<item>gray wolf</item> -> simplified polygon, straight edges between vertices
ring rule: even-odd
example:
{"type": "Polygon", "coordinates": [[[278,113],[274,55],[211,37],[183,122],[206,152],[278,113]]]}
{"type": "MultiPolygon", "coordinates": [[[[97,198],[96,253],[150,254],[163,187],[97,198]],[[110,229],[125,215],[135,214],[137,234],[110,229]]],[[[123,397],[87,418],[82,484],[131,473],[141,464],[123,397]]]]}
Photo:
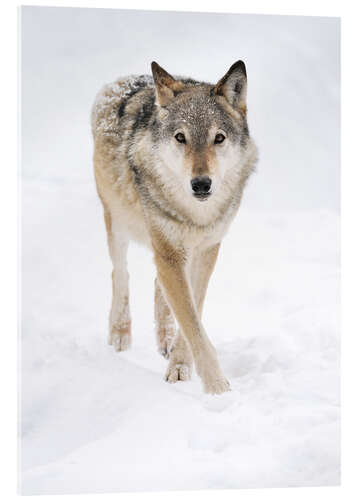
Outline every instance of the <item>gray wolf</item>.
{"type": "Polygon", "coordinates": [[[109,326],[109,343],[118,351],[129,349],[131,342],[131,325],[128,294],[128,274],[126,260],[128,243],[131,238],[152,250],[157,272],[155,283],[155,311],[156,329],[159,352],[169,359],[165,380],[172,383],[190,378],[193,364],[202,381],[205,393],[220,394],[230,389],[229,383],[222,372],[215,349],[209,339],[201,321],[203,305],[210,276],[214,268],[221,242],[238,210],[247,179],[254,169],[257,159],[257,151],[248,129],[246,100],[247,84],[246,68],[242,61],[237,61],[215,85],[181,77],[173,77],[156,63],[152,62],[152,76],[144,75],[121,78],[105,87],[98,93],[92,111],[91,119],[94,142],[94,169],[98,194],[102,202],[110,256],[113,264],[112,281],[113,292],[109,326]]]}

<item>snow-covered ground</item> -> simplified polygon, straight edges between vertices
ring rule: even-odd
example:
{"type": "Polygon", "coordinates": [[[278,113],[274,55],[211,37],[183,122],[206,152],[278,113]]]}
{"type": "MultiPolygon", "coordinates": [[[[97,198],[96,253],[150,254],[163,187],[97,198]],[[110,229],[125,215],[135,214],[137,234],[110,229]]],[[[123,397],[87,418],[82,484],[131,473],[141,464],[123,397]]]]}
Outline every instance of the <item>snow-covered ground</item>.
{"type": "Polygon", "coordinates": [[[153,291],[154,269],[151,257],[143,248],[133,246],[129,254],[134,343],[131,352],[117,353],[106,344],[107,313],[110,301],[110,270],[101,211],[93,186],[71,188],[28,182],[23,192],[24,230],[23,243],[26,249],[24,259],[22,369],[23,421],[22,452],[24,493],[110,492],[132,490],[321,485],[337,484],[339,480],[339,382],[338,349],[339,324],[337,306],[339,299],[338,217],[329,211],[302,213],[248,213],[242,210],[224,244],[208,293],[204,321],[219,354],[223,369],[232,384],[232,392],[220,397],[204,396],[197,376],[190,382],[168,385],[163,379],[166,362],[156,351],[153,323],[153,291]]]}
{"type": "Polygon", "coordinates": [[[142,490],[332,485],[339,484],[339,322],[338,109],[338,30],[335,20],[244,16],[214,19],[201,14],[197,40],[197,19],[186,15],[183,26],[172,15],[166,16],[161,36],[172,41],[163,48],[158,33],[149,45],[147,32],[160,24],[164,13],[137,16],[141,35],[133,49],[137,55],[131,64],[130,53],[120,51],[131,22],[122,22],[117,11],[27,9],[23,12],[22,247],[21,388],[21,493],[95,493],[142,490]],[[133,325],[133,349],[117,354],[106,342],[111,290],[109,262],[101,207],[95,191],[90,159],[92,147],[89,129],[89,107],[100,85],[123,73],[143,73],[153,58],[163,65],[172,58],[172,72],[185,73],[184,49],[171,38],[176,34],[196,44],[197,58],[191,46],[186,74],[214,81],[240,56],[248,65],[250,126],[261,156],[257,174],[251,178],[239,213],[225,241],[207,293],[204,322],[233,391],[221,396],[204,395],[196,374],[191,382],[168,385],[163,379],[167,362],[156,352],[153,318],[153,285],[155,273],[151,255],[144,249],[134,245],[129,248],[130,295],[133,325]],[[224,65],[216,51],[216,30],[225,41],[224,65]],[[240,50],[231,46],[236,37],[242,42],[240,50]],[[207,43],[213,51],[207,61],[207,43]],[[141,43],[153,48],[140,51],[141,43]]]}

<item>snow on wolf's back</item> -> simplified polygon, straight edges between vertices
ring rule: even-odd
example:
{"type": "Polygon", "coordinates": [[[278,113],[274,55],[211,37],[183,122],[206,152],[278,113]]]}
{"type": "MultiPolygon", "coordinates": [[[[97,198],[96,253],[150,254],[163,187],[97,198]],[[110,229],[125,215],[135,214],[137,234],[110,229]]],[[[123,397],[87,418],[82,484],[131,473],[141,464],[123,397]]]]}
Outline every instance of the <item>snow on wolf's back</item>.
{"type": "Polygon", "coordinates": [[[121,103],[132,96],[141,89],[148,88],[154,88],[154,81],[152,75],[142,75],[138,76],[133,75],[125,77],[119,78],[115,81],[105,85],[97,94],[92,108],[91,119],[92,132],[94,137],[103,132],[114,129],[117,124],[118,114],[121,103]]]}

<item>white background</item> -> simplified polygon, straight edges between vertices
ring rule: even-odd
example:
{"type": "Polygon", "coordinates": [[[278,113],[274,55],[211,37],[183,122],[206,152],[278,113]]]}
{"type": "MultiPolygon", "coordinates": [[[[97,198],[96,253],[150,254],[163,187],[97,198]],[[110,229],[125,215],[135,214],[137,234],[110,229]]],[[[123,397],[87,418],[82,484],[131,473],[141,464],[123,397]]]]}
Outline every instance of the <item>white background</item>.
{"type": "Polygon", "coordinates": [[[41,8],[22,9],[22,251],[21,386],[22,488],[23,493],[80,493],[174,489],[229,488],[339,485],[339,96],[339,29],[338,20],[327,18],[251,16],[41,8]],[[134,341],[132,351],[119,355],[105,344],[111,285],[101,208],[95,193],[91,163],[92,148],[88,116],[95,92],[105,82],[121,75],[144,72],[153,58],[172,71],[216,82],[237,58],[246,60],[249,78],[249,124],[262,156],[257,174],[251,181],[239,214],[226,239],[209,291],[204,319],[233,391],[219,398],[203,396],[198,379],[171,387],[162,381],[166,363],[156,354],[152,314],[154,269],[149,254],[134,245],[129,253],[134,341]]]}
{"type": "MultiPolygon", "coordinates": [[[[345,180],[345,191],[346,195],[345,200],[345,206],[347,205],[346,200],[347,198],[347,202],[352,199],[347,195],[351,192],[350,191],[349,187],[352,187],[353,183],[352,184],[348,182],[347,184],[345,180]]],[[[327,496],[325,495],[334,494],[333,490],[328,491],[324,489],[325,490],[319,490],[319,492],[316,490],[315,489],[313,493],[314,495],[319,494],[320,491],[325,497],[327,496]]],[[[353,243],[353,242],[350,237],[349,240],[349,247],[351,247],[353,243]]],[[[349,275],[350,275],[353,268],[351,265],[349,268],[349,275]]],[[[350,412],[349,411],[347,416],[346,414],[346,420],[348,420],[348,416],[352,416],[350,412]]],[[[274,496],[278,495],[279,493],[283,493],[282,491],[280,492],[274,492],[274,496]]],[[[348,19],[345,18],[345,25],[348,25],[348,19]]],[[[250,493],[255,495],[254,496],[258,495],[258,492],[252,492],[250,493]]],[[[299,11],[297,6],[294,12],[301,12],[301,10],[299,11]]],[[[294,495],[292,494],[296,493],[291,490],[290,489],[289,494],[294,495]]],[[[263,494],[269,496],[269,491],[267,491],[263,494]]],[[[350,442],[351,438],[351,434],[350,433],[348,439],[350,442]]],[[[352,178],[348,175],[347,179],[349,180],[352,178]]],[[[277,7],[282,11],[283,7],[277,7]]],[[[310,13],[311,9],[309,9],[309,11],[303,13],[310,13]]],[[[353,320],[351,316],[349,316],[349,320],[353,320]]],[[[323,13],[327,12],[326,11],[326,5],[323,13]]],[[[345,373],[347,372],[347,368],[344,369],[345,373]]],[[[352,431],[352,427],[349,427],[349,430],[352,431]]],[[[225,494],[229,496],[228,492],[225,493],[225,494]]],[[[341,493],[339,490],[338,494],[340,495],[341,493]]],[[[338,12],[334,13],[338,15],[338,12]]],[[[348,477],[345,474],[345,478],[348,477]]],[[[347,480],[345,479],[345,480],[345,485],[347,480]]],[[[246,495],[249,492],[245,492],[246,495]]],[[[221,496],[224,493],[220,493],[221,496]]],[[[254,6],[250,7],[253,9],[254,6]]],[[[315,14],[319,12],[314,12],[315,14]]],[[[346,382],[347,385],[347,379],[345,382],[346,382]]],[[[305,494],[307,493],[305,490],[305,494]]],[[[347,251],[345,254],[348,253],[347,251]]],[[[240,9],[243,10],[243,8],[240,9]]],[[[345,489],[342,490],[345,491],[345,489]]],[[[352,260],[351,263],[352,265],[352,260]]],[[[346,280],[347,282],[347,277],[346,280]]],[[[346,299],[345,302],[346,304],[346,299]]],[[[336,490],[335,491],[337,494],[336,490]]]]}

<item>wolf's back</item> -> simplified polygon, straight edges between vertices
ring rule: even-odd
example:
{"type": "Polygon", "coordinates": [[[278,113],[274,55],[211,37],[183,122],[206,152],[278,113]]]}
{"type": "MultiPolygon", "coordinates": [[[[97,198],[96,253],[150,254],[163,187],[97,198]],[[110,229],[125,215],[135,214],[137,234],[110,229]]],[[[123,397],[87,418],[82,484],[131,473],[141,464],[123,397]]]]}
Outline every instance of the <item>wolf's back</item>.
{"type": "Polygon", "coordinates": [[[146,88],[155,86],[151,75],[143,75],[137,76],[133,76],[123,77],[111,83],[107,84],[98,92],[93,105],[91,115],[91,126],[94,139],[99,135],[115,130],[117,126],[120,107],[129,99],[140,90],[146,88]]]}

